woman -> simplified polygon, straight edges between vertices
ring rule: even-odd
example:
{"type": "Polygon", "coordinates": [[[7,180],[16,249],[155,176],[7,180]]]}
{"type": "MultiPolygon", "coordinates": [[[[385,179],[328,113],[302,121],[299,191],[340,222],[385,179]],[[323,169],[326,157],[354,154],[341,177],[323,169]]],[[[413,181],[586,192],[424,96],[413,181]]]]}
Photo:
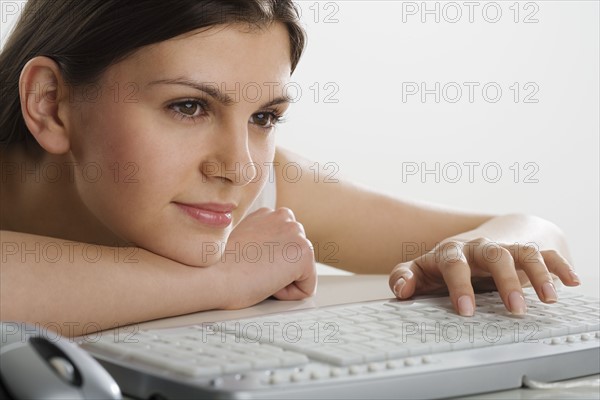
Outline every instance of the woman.
{"type": "Polygon", "coordinates": [[[305,40],[294,5],[288,0],[220,1],[180,0],[176,2],[98,0],[65,2],[30,0],[0,57],[1,93],[0,121],[2,174],[1,211],[2,246],[1,319],[24,321],[68,329],[68,335],[78,335],[89,324],[101,329],[140,321],[217,308],[230,309],[250,306],[272,295],[281,300],[303,299],[316,289],[315,259],[356,273],[389,273],[392,292],[401,300],[421,293],[447,290],[457,313],[469,317],[475,310],[473,288],[496,286],[507,309],[516,314],[526,313],[521,286],[530,280],[542,302],[557,301],[552,274],[571,287],[580,283],[569,262],[564,236],[554,224],[536,217],[520,215],[497,216],[462,213],[386,197],[343,182],[329,182],[323,170],[316,177],[309,161],[275,146],[275,126],[290,105],[284,90],[301,56],[305,40]],[[288,166],[300,167],[291,179],[288,166]]]}

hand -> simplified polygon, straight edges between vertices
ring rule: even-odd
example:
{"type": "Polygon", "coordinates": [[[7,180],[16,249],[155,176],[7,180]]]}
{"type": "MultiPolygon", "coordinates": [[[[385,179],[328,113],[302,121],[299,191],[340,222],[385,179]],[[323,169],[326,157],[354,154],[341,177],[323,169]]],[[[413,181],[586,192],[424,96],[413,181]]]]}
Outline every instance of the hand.
{"type": "Polygon", "coordinates": [[[479,289],[491,288],[495,285],[507,309],[514,314],[526,314],[526,307],[521,286],[530,282],[541,300],[550,304],[558,300],[551,273],[555,275],[567,286],[579,286],[579,280],[570,264],[555,250],[539,250],[531,244],[516,244],[508,245],[496,243],[484,238],[463,241],[459,239],[450,239],[441,243],[429,252],[412,261],[399,264],[392,270],[389,281],[390,287],[398,298],[405,299],[415,295],[434,292],[447,289],[454,307],[461,316],[473,316],[475,306],[474,297],[474,286],[479,289]]]}
{"type": "Polygon", "coordinates": [[[292,211],[287,208],[280,208],[274,211],[266,208],[262,208],[243,219],[230,235],[218,268],[225,274],[227,293],[224,309],[238,309],[256,304],[272,295],[280,300],[299,300],[313,295],[316,289],[317,280],[315,259],[312,245],[305,235],[304,227],[296,220],[292,211]]]}

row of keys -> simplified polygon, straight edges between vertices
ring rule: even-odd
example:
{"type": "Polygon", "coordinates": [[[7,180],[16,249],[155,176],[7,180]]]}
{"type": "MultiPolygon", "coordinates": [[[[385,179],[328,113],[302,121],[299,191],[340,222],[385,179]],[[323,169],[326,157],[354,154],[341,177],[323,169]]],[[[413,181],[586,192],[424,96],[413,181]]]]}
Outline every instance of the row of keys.
{"type": "Polygon", "coordinates": [[[555,337],[545,340],[544,343],[553,345],[562,344],[568,344],[580,342],[585,342],[596,339],[600,339],[600,332],[590,333],[584,333],[580,335],[571,335],[560,337],[555,337]]]}
{"type": "Polygon", "coordinates": [[[143,363],[155,367],[164,368],[177,373],[193,377],[218,375],[226,373],[236,373],[259,369],[293,367],[307,364],[309,360],[305,354],[288,351],[273,346],[254,344],[256,345],[232,344],[222,345],[188,341],[183,337],[176,339],[172,337],[145,338],[132,343],[114,341],[109,337],[105,337],[94,343],[92,347],[106,351],[126,359],[143,363]]]}
{"type": "Polygon", "coordinates": [[[346,367],[333,367],[326,365],[314,363],[302,368],[297,368],[293,370],[281,370],[273,372],[267,379],[263,380],[263,383],[276,384],[284,384],[290,382],[301,382],[311,380],[317,380],[341,377],[352,375],[359,375],[378,372],[385,370],[393,370],[399,368],[430,364],[434,362],[432,356],[425,356],[421,357],[414,357],[384,362],[373,362],[361,364],[353,364],[346,367]]]}

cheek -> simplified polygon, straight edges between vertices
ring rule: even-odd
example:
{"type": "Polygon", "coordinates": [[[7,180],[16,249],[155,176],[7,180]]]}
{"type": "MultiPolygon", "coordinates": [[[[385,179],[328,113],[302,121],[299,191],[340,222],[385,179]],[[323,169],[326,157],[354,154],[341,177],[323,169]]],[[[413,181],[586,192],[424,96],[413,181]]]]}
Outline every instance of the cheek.
{"type": "Polygon", "coordinates": [[[177,145],[165,139],[166,135],[153,123],[151,118],[138,108],[131,106],[109,104],[103,107],[94,107],[94,115],[90,116],[80,128],[75,138],[72,152],[80,171],[80,178],[77,183],[77,188],[82,199],[87,206],[97,217],[108,225],[139,224],[168,204],[177,192],[179,183],[185,176],[187,163],[182,154],[175,154],[177,145]],[[99,178],[90,180],[90,170],[99,171],[99,178]]]}
{"type": "Polygon", "coordinates": [[[265,136],[250,131],[248,144],[251,157],[260,170],[254,182],[243,186],[223,185],[221,181],[201,178],[200,168],[203,160],[214,160],[216,156],[210,149],[214,147],[199,135],[191,134],[168,123],[162,123],[156,111],[139,105],[109,104],[101,105],[95,104],[88,117],[80,126],[73,138],[72,154],[81,171],[92,166],[100,171],[100,180],[77,179],[76,184],[78,193],[83,202],[93,215],[123,240],[140,246],[163,256],[192,265],[197,265],[204,255],[200,242],[225,242],[232,227],[239,222],[269,178],[269,165],[273,162],[275,150],[275,132],[265,136]],[[195,199],[207,200],[219,196],[238,202],[239,207],[234,214],[234,223],[229,229],[219,232],[203,229],[190,224],[180,215],[180,211],[172,205],[172,201],[195,199]]]}
{"type": "MultiPolygon", "coordinates": [[[[123,184],[135,182],[144,185],[154,182],[165,182],[164,178],[173,170],[181,166],[183,162],[181,155],[175,154],[176,148],[173,142],[168,140],[167,132],[163,132],[154,122],[152,113],[145,110],[141,107],[124,103],[118,104],[109,103],[103,106],[95,107],[92,111],[94,115],[86,119],[80,128],[73,147],[73,155],[80,164],[91,163],[96,163],[101,166],[105,183],[123,184]]],[[[123,191],[128,187],[122,187],[123,191]]]]}

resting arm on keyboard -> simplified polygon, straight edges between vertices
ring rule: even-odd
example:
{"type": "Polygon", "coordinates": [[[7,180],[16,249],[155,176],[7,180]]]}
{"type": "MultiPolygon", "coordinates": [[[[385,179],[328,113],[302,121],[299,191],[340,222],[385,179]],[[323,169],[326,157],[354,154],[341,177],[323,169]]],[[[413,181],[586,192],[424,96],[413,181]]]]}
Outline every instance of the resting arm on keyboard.
{"type": "Polygon", "coordinates": [[[471,213],[394,198],[345,182],[325,167],[315,175],[315,164],[288,151],[279,148],[276,159],[277,185],[277,204],[292,209],[306,230],[307,236],[314,244],[318,261],[357,273],[390,273],[390,287],[399,298],[436,291],[448,291],[453,305],[460,314],[471,315],[474,309],[473,283],[482,288],[496,285],[508,310],[518,314],[525,312],[521,286],[530,281],[543,302],[552,302],[556,300],[552,274],[557,275],[566,285],[575,286],[579,282],[568,261],[568,251],[564,235],[554,224],[537,217],[517,214],[502,216],[471,213]],[[290,163],[301,166],[303,170],[300,181],[286,179],[283,166],[290,163]]]}

